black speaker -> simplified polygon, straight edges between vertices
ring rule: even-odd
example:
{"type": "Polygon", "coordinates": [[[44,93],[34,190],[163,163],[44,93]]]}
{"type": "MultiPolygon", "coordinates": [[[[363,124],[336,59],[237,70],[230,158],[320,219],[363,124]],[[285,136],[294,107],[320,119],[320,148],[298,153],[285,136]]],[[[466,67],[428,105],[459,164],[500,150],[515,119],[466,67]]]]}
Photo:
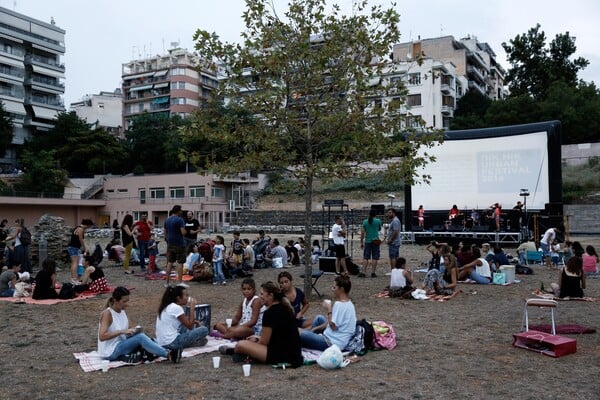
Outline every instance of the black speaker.
{"type": "Polygon", "coordinates": [[[382,215],[382,217],[385,213],[385,205],[383,204],[372,204],[371,206],[371,210],[376,212],[377,215],[382,215]]]}
{"type": "MultiPolygon", "coordinates": [[[[319,270],[326,272],[336,273],[335,266],[336,257],[319,257],[319,270]]],[[[346,265],[350,274],[357,274],[358,272],[352,262],[351,258],[348,255],[346,258],[346,265]]]]}
{"type": "Polygon", "coordinates": [[[552,202],[550,203],[546,203],[545,205],[545,209],[546,215],[552,216],[553,215],[562,215],[563,213],[563,204],[559,202],[552,202]]]}

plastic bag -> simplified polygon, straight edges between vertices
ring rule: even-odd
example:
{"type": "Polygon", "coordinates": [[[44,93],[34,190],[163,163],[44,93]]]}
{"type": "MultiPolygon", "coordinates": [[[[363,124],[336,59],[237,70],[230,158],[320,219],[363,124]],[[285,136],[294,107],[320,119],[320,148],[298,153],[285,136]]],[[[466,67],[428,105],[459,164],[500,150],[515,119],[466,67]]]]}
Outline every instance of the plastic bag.
{"type": "Polygon", "coordinates": [[[347,365],[343,358],[342,352],[337,345],[332,345],[325,350],[317,359],[317,364],[325,369],[335,369],[343,367],[347,365]]]}

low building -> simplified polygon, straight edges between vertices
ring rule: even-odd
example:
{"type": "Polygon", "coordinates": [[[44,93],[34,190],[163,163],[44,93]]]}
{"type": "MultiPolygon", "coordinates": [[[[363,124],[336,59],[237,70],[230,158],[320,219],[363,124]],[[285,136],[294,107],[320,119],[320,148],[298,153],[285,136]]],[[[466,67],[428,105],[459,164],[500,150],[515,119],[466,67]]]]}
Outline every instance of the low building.
{"type": "Polygon", "coordinates": [[[92,129],[101,128],[105,129],[109,133],[119,137],[123,133],[122,126],[122,98],[121,89],[117,89],[113,92],[102,91],[98,94],[86,95],[82,100],[70,104],[70,111],[75,112],[78,117],[87,121],[87,123],[92,124],[92,129]]]}

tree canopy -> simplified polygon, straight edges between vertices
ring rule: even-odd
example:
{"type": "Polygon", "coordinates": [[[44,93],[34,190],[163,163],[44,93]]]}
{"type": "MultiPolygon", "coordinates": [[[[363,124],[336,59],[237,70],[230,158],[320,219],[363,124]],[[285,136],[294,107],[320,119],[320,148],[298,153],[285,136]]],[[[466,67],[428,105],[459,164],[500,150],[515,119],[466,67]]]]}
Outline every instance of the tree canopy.
{"type": "MultiPolygon", "coordinates": [[[[312,197],[313,186],[315,178],[330,179],[357,176],[369,171],[371,163],[389,162],[387,172],[388,176],[410,182],[421,179],[415,171],[431,159],[418,153],[420,146],[434,146],[441,136],[431,132],[411,132],[402,129],[405,115],[398,111],[399,103],[390,103],[383,107],[374,106],[373,99],[406,93],[401,80],[385,79],[386,68],[394,68],[383,62],[399,39],[399,15],[393,8],[387,9],[377,6],[368,7],[368,1],[356,2],[352,16],[342,15],[339,7],[334,5],[331,12],[326,12],[324,0],[291,0],[281,18],[270,0],[248,0],[243,15],[246,29],[242,34],[243,44],[222,43],[216,33],[199,30],[195,33],[196,49],[200,55],[224,66],[228,80],[217,90],[217,95],[231,111],[232,115],[248,115],[244,119],[217,118],[209,130],[202,126],[201,118],[192,124],[188,134],[197,135],[204,140],[216,135],[223,144],[236,144],[242,150],[229,154],[223,163],[216,159],[206,160],[215,171],[223,174],[248,170],[265,170],[285,172],[295,177],[305,190],[306,214],[305,241],[310,244],[312,197]]],[[[311,265],[308,261],[304,288],[310,293],[311,265]]]]}
{"type": "Polygon", "coordinates": [[[13,138],[13,126],[12,122],[4,108],[4,103],[0,100],[0,156],[4,155],[12,142],[13,138]]]}

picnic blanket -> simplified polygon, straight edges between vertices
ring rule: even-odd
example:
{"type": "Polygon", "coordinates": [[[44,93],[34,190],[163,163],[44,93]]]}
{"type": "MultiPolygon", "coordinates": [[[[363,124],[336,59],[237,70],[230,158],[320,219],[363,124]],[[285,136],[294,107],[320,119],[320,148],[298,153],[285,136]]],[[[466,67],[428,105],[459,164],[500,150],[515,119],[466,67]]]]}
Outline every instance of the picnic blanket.
{"type": "MultiPolygon", "coordinates": [[[[576,324],[561,324],[555,326],[557,334],[589,334],[597,332],[595,328],[590,328],[576,324]]],[[[542,324],[540,325],[529,325],[529,329],[547,333],[552,333],[552,326],[549,324],[542,324]]]]}
{"type": "Polygon", "coordinates": [[[567,297],[561,298],[557,297],[552,293],[543,292],[538,289],[532,292],[532,294],[536,296],[541,298],[554,300],[559,301],[578,301],[593,302],[597,301],[597,299],[592,297],[580,297],[582,298],[574,297],[567,297]]]}
{"type": "MultiPolygon", "coordinates": [[[[133,276],[143,277],[147,280],[166,280],[166,274],[164,273],[143,273],[137,274],[137,273],[133,276]]],[[[194,277],[190,275],[185,275],[185,273],[182,277],[183,282],[184,281],[190,281],[194,280],[194,277]]],[[[170,278],[172,279],[176,279],[177,277],[176,273],[171,273],[170,278]]]]}
{"type": "MultiPolygon", "coordinates": [[[[417,297],[412,296],[408,299],[425,300],[443,302],[447,301],[455,297],[463,291],[461,290],[456,290],[453,294],[449,295],[425,295],[423,290],[423,296],[417,295],[417,297]]],[[[391,298],[388,290],[384,290],[377,293],[371,297],[384,298],[391,298]]]]}

